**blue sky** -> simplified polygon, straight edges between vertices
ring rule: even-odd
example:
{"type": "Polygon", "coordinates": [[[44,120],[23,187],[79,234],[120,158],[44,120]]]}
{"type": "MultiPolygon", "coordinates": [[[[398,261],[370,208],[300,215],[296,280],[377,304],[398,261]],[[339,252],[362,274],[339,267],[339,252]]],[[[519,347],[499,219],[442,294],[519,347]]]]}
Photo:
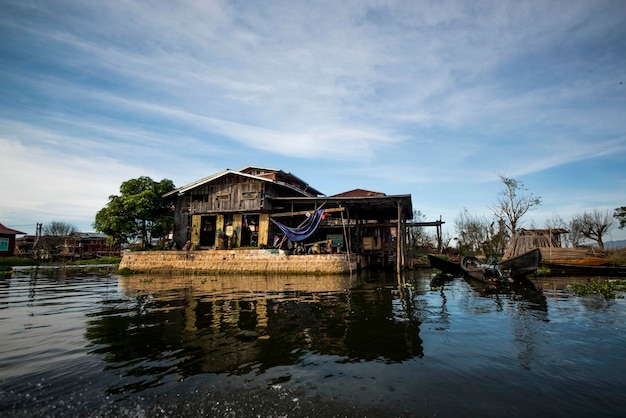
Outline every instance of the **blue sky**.
{"type": "MultiPolygon", "coordinates": [[[[523,181],[529,193],[542,197],[542,205],[524,217],[524,226],[543,227],[545,219],[558,215],[567,221],[584,211],[613,209],[626,204],[626,3],[622,1],[301,1],[68,1],[0,0],[0,223],[33,234],[36,222],[64,221],[90,232],[95,215],[125,180],[142,176],[172,179],[177,187],[227,168],[235,169],[250,165],[278,168],[296,175],[327,195],[360,188],[392,194],[412,194],[413,205],[431,221],[442,217],[452,236],[455,219],[463,209],[480,216],[489,216],[502,186],[497,174],[523,181]]],[[[609,238],[626,239],[626,231],[615,228],[609,238]]]]}

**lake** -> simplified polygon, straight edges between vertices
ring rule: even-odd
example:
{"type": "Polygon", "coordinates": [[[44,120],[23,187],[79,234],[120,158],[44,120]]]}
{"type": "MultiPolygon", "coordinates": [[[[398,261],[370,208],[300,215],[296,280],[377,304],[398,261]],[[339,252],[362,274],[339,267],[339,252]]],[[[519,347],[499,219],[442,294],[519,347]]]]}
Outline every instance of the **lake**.
{"type": "Polygon", "coordinates": [[[610,301],[601,296],[575,296],[565,285],[576,278],[542,279],[541,292],[526,284],[496,289],[460,278],[444,280],[428,269],[388,275],[334,276],[187,276],[153,275],[119,276],[113,273],[74,270],[37,272],[15,271],[0,279],[0,408],[5,416],[42,417],[92,416],[155,417],[202,416],[227,417],[427,417],[626,416],[626,302],[622,293],[610,301]]]}

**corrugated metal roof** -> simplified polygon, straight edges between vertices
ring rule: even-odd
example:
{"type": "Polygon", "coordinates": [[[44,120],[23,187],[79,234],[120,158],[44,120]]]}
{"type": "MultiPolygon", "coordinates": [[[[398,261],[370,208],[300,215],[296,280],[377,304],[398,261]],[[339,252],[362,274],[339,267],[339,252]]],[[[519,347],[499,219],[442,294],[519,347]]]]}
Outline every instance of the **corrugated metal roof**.
{"type": "MultiPolygon", "coordinates": [[[[215,180],[226,175],[231,174],[254,179],[261,181],[278,184],[284,187],[286,187],[303,194],[306,196],[314,197],[321,193],[314,189],[292,175],[287,173],[283,173],[291,176],[305,184],[311,191],[307,191],[286,183],[269,179],[265,177],[252,175],[236,170],[227,169],[207,177],[200,179],[174,190],[163,195],[164,198],[176,194],[180,195],[190,190],[215,180]]],[[[253,168],[253,166],[243,167],[242,169],[253,168]]],[[[276,170],[276,172],[283,172],[280,170],[276,170]]]]}
{"type": "Polygon", "coordinates": [[[386,193],[372,191],[361,189],[355,189],[338,194],[329,197],[360,197],[381,196],[386,196],[386,193]]]}

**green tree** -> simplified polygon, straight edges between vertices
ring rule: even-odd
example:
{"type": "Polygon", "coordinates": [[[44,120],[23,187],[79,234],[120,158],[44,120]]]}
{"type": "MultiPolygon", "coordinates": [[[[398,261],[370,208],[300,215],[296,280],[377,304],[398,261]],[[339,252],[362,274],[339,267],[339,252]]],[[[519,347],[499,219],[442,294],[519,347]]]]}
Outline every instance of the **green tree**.
{"type": "Polygon", "coordinates": [[[110,195],[108,204],[96,214],[95,221],[93,225],[96,230],[109,236],[114,243],[126,243],[136,239],[140,239],[144,248],[153,238],[162,237],[171,231],[173,224],[172,214],[170,209],[172,203],[163,198],[164,194],[174,190],[175,186],[171,180],[164,179],[159,182],[154,181],[149,177],[145,176],[123,182],[120,187],[120,195],[110,195]]]}
{"type": "Polygon", "coordinates": [[[626,206],[621,206],[623,207],[617,208],[615,210],[614,216],[619,222],[619,228],[622,229],[626,226],[626,206]]]}
{"type": "Polygon", "coordinates": [[[492,209],[493,213],[502,223],[506,228],[512,237],[515,235],[520,224],[521,217],[527,213],[532,208],[541,204],[541,198],[535,196],[531,193],[529,194],[525,193],[527,190],[522,182],[511,178],[508,178],[503,175],[498,175],[505,187],[498,193],[497,203],[492,209]]]}

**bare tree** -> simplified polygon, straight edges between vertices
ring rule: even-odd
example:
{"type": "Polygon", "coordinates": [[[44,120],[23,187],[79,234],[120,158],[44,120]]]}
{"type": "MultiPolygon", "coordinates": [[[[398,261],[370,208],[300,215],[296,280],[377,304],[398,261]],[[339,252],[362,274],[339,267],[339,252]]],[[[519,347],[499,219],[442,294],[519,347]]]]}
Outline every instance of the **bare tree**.
{"type": "Polygon", "coordinates": [[[53,221],[43,226],[43,236],[38,239],[33,249],[38,253],[38,257],[41,257],[45,255],[52,257],[59,252],[64,243],[66,237],[78,231],[77,228],[71,224],[65,222],[53,221]]]}
{"type": "MultiPolygon", "coordinates": [[[[544,228],[553,230],[557,229],[570,230],[572,229],[560,215],[557,214],[550,218],[547,218],[544,222],[544,228]]],[[[580,241],[580,237],[576,237],[571,233],[567,233],[561,238],[562,242],[566,247],[575,246],[573,241],[576,240],[578,244],[580,241]]]]}
{"type": "Polygon", "coordinates": [[[495,207],[491,208],[494,214],[499,220],[503,221],[503,224],[507,229],[511,236],[514,236],[520,224],[520,220],[530,209],[541,204],[541,198],[535,196],[531,193],[529,194],[525,193],[527,190],[522,182],[499,174],[498,176],[504,185],[504,187],[498,194],[498,201],[495,207]]]}
{"type": "Polygon", "coordinates": [[[53,221],[43,226],[43,231],[44,235],[49,235],[57,237],[61,237],[68,236],[76,232],[77,232],[77,228],[73,225],[69,223],[57,221],[53,221]]]}
{"type": "MultiPolygon", "coordinates": [[[[453,238],[451,234],[447,231],[443,231],[441,237],[441,243],[440,247],[442,252],[445,253],[447,249],[451,248],[450,247],[450,244],[453,238]]],[[[432,234],[430,237],[432,243],[438,243],[438,239],[436,235],[437,234],[432,234]]]]}
{"type": "Polygon", "coordinates": [[[571,225],[572,232],[575,234],[580,234],[586,238],[597,242],[599,249],[604,249],[603,236],[609,232],[615,225],[615,219],[609,211],[602,212],[598,210],[594,210],[593,212],[585,212],[581,215],[576,215],[572,218],[571,225]]]}
{"type": "Polygon", "coordinates": [[[486,254],[497,255],[503,255],[509,243],[509,238],[507,229],[501,219],[490,223],[487,229],[487,235],[484,244],[484,249],[486,254]]]}
{"type": "Polygon", "coordinates": [[[483,217],[476,215],[470,214],[466,207],[463,210],[455,220],[455,229],[458,235],[459,244],[461,251],[476,251],[481,249],[483,243],[489,239],[489,222],[483,217]]]}
{"type": "MultiPolygon", "coordinates": [[[[407,233],[408,240],[410,245],[414,247],[418,245],[422,245],[423,243],[428,241],[428,237],[424,230],[424,228],[420,226],[409,226],[407,233]]],[[[424,222],[426,217],[422,212],[418,210],[413,210],[413,221],[418,223],[420,222],[424,222]]]]}

